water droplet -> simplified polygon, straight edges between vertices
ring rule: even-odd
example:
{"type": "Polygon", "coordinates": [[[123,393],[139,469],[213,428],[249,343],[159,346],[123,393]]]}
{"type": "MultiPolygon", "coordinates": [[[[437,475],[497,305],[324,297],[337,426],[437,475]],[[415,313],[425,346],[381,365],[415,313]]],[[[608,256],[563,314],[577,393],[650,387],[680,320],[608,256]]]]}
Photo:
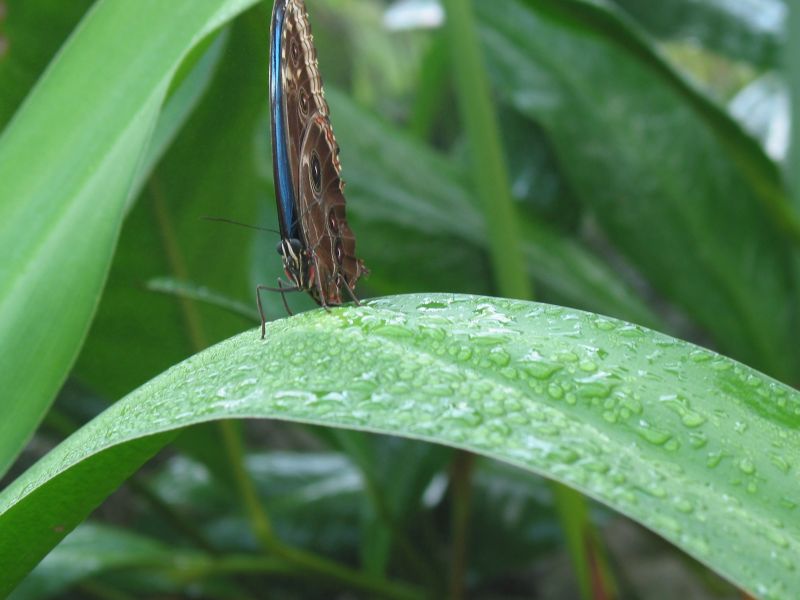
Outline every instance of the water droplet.
{"type": "Polygon", "coordinates": [[[780,470],[784,473],[788,473],[791,469],[791,465],[781,456],[775,453],[769,453],[770,461],[780,470]]]}
{"type": "Polygon", "coordinates": [[[617,415],[612,411],[604,411],[602,415],[603,419],[607,422],[612,424],[617,422],[617,415]]]}
{"type": "Polygon", "coordinates": [[[681,527],[678,521],[671,517],[661,514],[653,515],[653,524],[655,528],[669,533],[673,535],[679,534],[681,530],[681,527]]]}
{"type": "Polygon", "coordinates": [[[782,548],[787,548],[789,545],[789,543],[785,536],[779,532],[768,528],[766,531],[766,535],[768,539],[777,545],[782,548]]]}
{"type": "Polygon", "coordinates": [[[708,441],[707,435],[702,432],[698,432],[696,431],[689,434],[689,443],[692,448],[697,449],[704,447],[708,441]]]}
{"type": "Polygon", "coordinates": [[[717,357],[712,360],[710,367],[714,370],[721,372],[731,370],[733,366],[731,362],[721,357],[717,357]]]}
{"type": "Polygon", "coordinates": [[[501,348],[494,348],[489,354],[489,360],[496,366],[500,367],[504,367],[508,365],[511,361],[511,357],[508,352],[501,348]]]}
{"type": "Polygon", "coordinates": [[[711,552],[711,548],[708,542],[704,539],[700,537],[696,537],[692,536],[685,539],[684,541],[689,549],[696,554],[702,556],[707,556],[711,552]]]}
{"type": "Polygon", "coordinates": [[[589,382],[587,383],[581,383],[578,388],[577,391],[579,397],[585,399],[602,399],[609,396],[612,388],[606,384],[598,382],[589,382]]]}
{"type": "Polygon", "coordinates": [[[636,429],[637,433],[646,441],[655,445],[662,445],[672,437],[671,433],[654,427],[646,421],[640,420],[636,429]]]}
{"type": "Polygon", "coordinates": [[[723,453],[719,452],[710,452],[707,456],[706,466],[709,468],[714,468],[719,465],[723,457],[723,453]]]}
{"type": "Polygon", "coordinates": [[[617,335],[621,337],[630,338],[638,338],[642,336],[643,332],[640,328],[635,325],[626,324],[621,326],[617,329],[617,335]]]}
{"type": "Polygon", "coordinates": [[[570,351],[564,351],[557,354],[557,360],[564,362],[572,363],[580,361],[578,355],[570,351]]]}
{"type": "Polygon", "coordinates": [[[603,331],[609,331],[614,330],[617,326],[615,322],[605,318],[600,317],[600,318],[595,319],[594,324],[597,328],[603,331]]]}
{"type": "Polygon", "coordinates": [[[501,369],[499,373],[508,379],[515,380],[519,378],[519,374],[515,368],[509,366],[501,369]]]}
{"type": "Polygon", "coordinates": [[[386,336],[387,337],[400,339],[413,337],[410,329],[406,327],[390,323],[376,325],[372,328],[372,332],[378,335],[386,336]]]}
{"type": "Polygon", "coordinates": [[[607,473],[610,469],[609,465],[603,462],[601,462],[594,460],[596,461],[589,461],[584,464],[584,468],[588,471],[594,473],[603,474],[607,473]]]}
{"type": "Polygon", "coordinates": [[[689,356],[692,361],[696,363],[700,363],[707,362],[712,359],[713,355],[712,353],[706,350],[697,349],[692,351],[689,356]]]}
{"type": "Polygon", "coordinates": [[[492,332],[470,333],[467,338],[475,345],[482,347],[495,347],[503,345],[509,341],[510,332],[505,332],[501,333],[492,332]]]}
{"type": "Polygon", "coordinates": [[[687,398],[679,394],[668,394],[663,395],[659,398],[660,402],[677,414],[680,418],[684,426],[691,428],[696,428],[706,422],[706,418],[692,409],[687,398]]]}
{"type": "Polygon", "coordinates": [[[552,382],[548,386],[547,391],[549,396],[557,400],[563,398],[564,394],[564,389],[557,383],[552,382]]]}
{"type": "Polygon", "coordinates": [[[469,346],[464,346],[459,349],[456,358],[461,361],[465,362],[471,359],[472,355],[472,350],[469,346]]]}
{"type": "Polygon", "coordinates": [[[447,304],[443,302],[435,301],[429,301],[417,305],[417,308],[419,309],[426,310],[424,309],[434,310],[447,308],[447,304]]]}
{"type": "Polygon", "coordinates": [[[756,468],[752,460],[748,457],[744,457],[738,461],[738,466],[741,472],[748,475],[752,475],[756,472],[756,468]]]}
{"type": "Polygon", "coordinates": [[[580,454],[569,448],[558,448],[547,454],[547,459],[556,463],[567,464],[573,464],[580,458],[580,454]]]}
{"type": "Polygon", "coordinates": [[[693,428],[699,427],[701,425],[706,421],[705,417],[695,412],[691,411],[681,416],[681,421],[686,427],[693,428]]]}
{"type": "Polygon", "coordinates": [[[538,380],[545,380],[564,367],[558,364],[542,360],[543,361],[530,361],[524,362],[521,368],[524,372],[538,380]]]}

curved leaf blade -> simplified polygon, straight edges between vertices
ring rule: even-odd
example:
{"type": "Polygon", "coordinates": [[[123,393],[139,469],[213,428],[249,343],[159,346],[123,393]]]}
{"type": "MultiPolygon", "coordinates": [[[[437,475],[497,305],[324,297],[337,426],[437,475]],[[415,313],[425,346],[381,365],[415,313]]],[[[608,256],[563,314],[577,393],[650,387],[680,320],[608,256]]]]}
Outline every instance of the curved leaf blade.
{"type": "Polygon", "coordinates": [[[40,420],[74,360],[95,309],[115,245],[127,197],[175,69],[192,46],[255,0],[178,0],[166,3],[153,0],[135,3],[106,0],[95,4],[0,137],[0,268],[0,376],[4,418],[0,423],[0,473],[4,472],[40,420]],[[138,44],[118,43],[132,36],[138,44]]]}
{"type": "Polygon", "coordinates": [[[638,0],[611,0],[625,10],[645,28],[655,35],[667,39],[688,40],[736,59],[747,61],[763,69],[774,69],[780,61],[787,7],[783,0],[756,0],[752,2],[742,2],[727,0],[715,0],[708,2],[696,2],[692,0],[671,0],[657,4],[642,2],[638,0]]]}
{"type": "MultiPolygon", "coordinates": [[[[776,166],[733,120],[674,72],[612,12],[585,0],[558,2],[551,0],[503,0],[501,11],[478,2],[489,57],[501,87],[518,109],[541,124],[550,136],[569,181],[616,245],[669,300],[676,303],[712,334],[720,349],[790,382],[800,362],[796,337],[798,317],[791,241],[758,197],[762,188],[781,185],[776,166]],[[758,171],[758,181],[750,176],[758,171]]],[[[785,196],[779,204],[789,214],[785,196]]]]}
{"type": "Polygon", "coordinates": [[[0,574],[0,593],[9,591],[55,543],[170,436],[169,431],[198,422],[226,418],[269,418],[393,434],[466,449],[557,479],[636,519],[739,585],[762,597],[781,597],[800,586],[800,575],[792,565],[800,544],[800,526],[795,513],[800,500],[796,477],[800,456],[798,436],[800,393],[734,361],[644,328],[589,313],[529,302],[438,294],[374,300],[363,306],[311,312],[270,324],[265,342],[255,329],[228,340],[176,366],[123,399],[59,446],[0,495],[0,563],[13,566],[0,574]]]}

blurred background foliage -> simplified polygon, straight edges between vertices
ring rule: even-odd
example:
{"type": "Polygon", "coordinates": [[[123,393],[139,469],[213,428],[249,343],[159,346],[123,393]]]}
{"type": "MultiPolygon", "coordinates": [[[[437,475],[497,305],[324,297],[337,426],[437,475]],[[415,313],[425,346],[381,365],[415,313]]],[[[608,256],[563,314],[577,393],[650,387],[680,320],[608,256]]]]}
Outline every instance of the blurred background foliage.
{"type": "MultiPolygon", "coordinates": [[[[537,299],[612,315],[712,347],[793,385],[799,381],[797,246],[800,230],[783,175],[789,168],[789,83],[782,66],[789,10],[782,0],[605,0],[476,0],[474,7],[497,108],[528,273],[536,285],[537,299]]],[[[203,46],[192,112],[150,173],[127,217],[101,302],[83,350],[59,399],[12,475],[112,401],[198,350],[254,325],[246,309],[239,314],[182,296],[155,292],[184,283],[252,307],[256,283],[272,284],[281,271],[275,235],[201,220],[214,215],[266,228],[276,228],[268,122],[267,71],[269,2],[248,11],[203,46]]],[[[434,0],[307,0],[347,184],[348,215],[371,275],[361,288],[362,296],[428,291],[494,294],[485,223],[473,189],[440,4],[434,0]]],[[[249,469],[283,540],[381,572],[436,579],[447,554],[449,450],[404,441],[267,423],[246,423],[249,469]],[[430,564],[417,564],[410,549],[425,547],[430,564]]],[[[185,432],[175,445],[102,507],[95,519],[70,536],[19,589],[17,597],[45,597],[75,586],[81,596],[182,594],[203,597],[252,597],[252,581],[208,571],[193,551],[213,546],[215,552],[253,549],[256,544],[227,485],[230,475],[218,450],[219,429],[209,426],[185,432]],[[155,576],[148,568],[165,556],[182,556],[188,568],[155,576]]],[[[575,590],[548,487],[526,474],[486,461],[478,465],[474,486],[469,590],[477,597],[574,598],[575,590]]],[[[716,576],[625,519],[593,505],[592,514],[605,540],[621,597],[740,597],[716,576]]],[[[0,128],[8,122],[49,61],[92,4],[89,0],[0,0],[0,128]]],[[[277,573],[271,587],[275,597],[326,596],[331,591],[277,573]]],[[[312,308],[311,300],[297,294],[289,300],[296,312],[312,308]]],[[[273,319],[284,315],[278,298],[266,308],[273,319]]]]}

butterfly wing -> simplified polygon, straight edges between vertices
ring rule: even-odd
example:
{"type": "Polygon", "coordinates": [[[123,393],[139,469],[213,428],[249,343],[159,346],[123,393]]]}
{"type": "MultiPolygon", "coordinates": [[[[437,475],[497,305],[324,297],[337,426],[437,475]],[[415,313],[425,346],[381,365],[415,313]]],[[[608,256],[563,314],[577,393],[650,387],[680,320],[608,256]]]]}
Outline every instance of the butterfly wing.
{"type": "Polygon", "coordinates": [[[299,203],[301,222],[314,268],[311,292],[317,300],[324,304],[342,304],[340,286],[348,286],[351,297],[357,281],[366,271],[362,261],[355,257],[355,238],[348,224],[345,211],[344,184],[340,176],[340,166],[338,158],[338,148],[327,116],[317,113],[312,119],[304,134],[300,155],[299,188],[299,203]]]}
{"type": "Polygon", "coordinates": [[[318,71],[316,54],[303,0],[276,0],[273,11],[271,39],[270,84],[272,110],[273,156],[279,205],[282,237],[304,240],[297,213],[297,199],[300,148],[304,132],[315,113],[328,114],[328,107],[322,92],[322,86],[318,71]]]}
{"type": "Polygon", "coordinates": [[[309,261],[308,280],[299,283],[321,304],[341,304],[340,285],[348,286],[351,297],[358,278],[367,272],[362,262],[355,257],[355,239],[346,219],[338,150],[329,119],[329,109],[324,97],[311,30],[303,0],[276,0],[273,15],[271,39],[270,84],[272,108],[273,155],[282,238],[300,239],[309,261]]]}

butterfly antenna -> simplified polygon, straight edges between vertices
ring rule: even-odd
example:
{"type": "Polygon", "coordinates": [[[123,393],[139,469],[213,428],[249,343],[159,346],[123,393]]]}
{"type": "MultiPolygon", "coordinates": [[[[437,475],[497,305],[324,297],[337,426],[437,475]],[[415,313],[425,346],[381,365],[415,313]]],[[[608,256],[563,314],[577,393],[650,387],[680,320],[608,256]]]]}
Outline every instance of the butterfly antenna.
{"type": "Polygon", "coordinates": [[[260,227],[252,225],[221,217],[204,216],[200,218],[204,219],[203,220],[219,222],[235,225],[250,229],[267,232],[273,233],[281,235],[279,231],[269,228],[260,227]]]}

